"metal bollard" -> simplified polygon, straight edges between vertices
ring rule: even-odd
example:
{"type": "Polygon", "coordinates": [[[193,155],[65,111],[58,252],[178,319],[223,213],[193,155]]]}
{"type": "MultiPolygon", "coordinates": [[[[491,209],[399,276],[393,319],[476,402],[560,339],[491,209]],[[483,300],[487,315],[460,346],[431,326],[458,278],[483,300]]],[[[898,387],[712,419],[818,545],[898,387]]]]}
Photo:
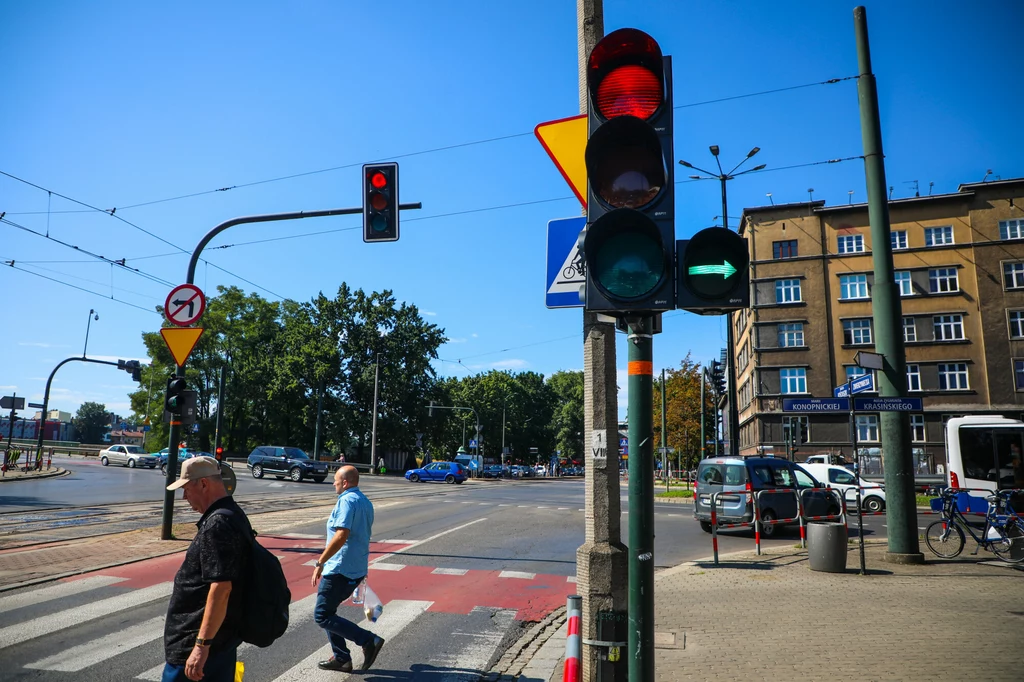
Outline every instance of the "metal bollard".
{"type": "Polygon", "coordinates": [[[718,492],[711,495],[711,520],[713,544],[714,560],[715,565],[719,564],[718,549],[717,526],[717,516],[716,509],[718,492]]]}
{"type": "Polygon", "coordinates": [[[563,671],[563,682],[579,682],[581,671],[581,623],[582,597],[578,595],[569,595],[567,599],[567,631],[564,666],[563,671]]]}

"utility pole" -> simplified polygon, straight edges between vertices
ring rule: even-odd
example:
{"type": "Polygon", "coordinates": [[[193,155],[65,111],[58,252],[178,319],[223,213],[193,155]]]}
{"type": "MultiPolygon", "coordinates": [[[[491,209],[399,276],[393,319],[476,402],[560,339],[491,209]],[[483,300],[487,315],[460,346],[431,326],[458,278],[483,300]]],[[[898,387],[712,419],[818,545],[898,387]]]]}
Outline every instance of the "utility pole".
{"type": "Polygon", "coordinates": [[[315,424],[314,445],[314,460],[320,461],[320,453],[322,448],[321,441],[322,409],[324,386],[324,382],[322,378],[318,383],[318,392],[317,411],[315,424]]]}
{"type": "Polygon", "coordinates": [[[375,373],[374,391],[373,412],[372,424],[371,447],[371,473],[376,473],[378,469],[376,454],[377,432],[377,418],[379,390],[379,353],[376,354],[375,373]]]}
{"type": "Polygon", "coordinates": [[[219,378],[217,405],[217,414],[215,424],[214,451],[215,457],[220,447],[224,408],[224,395],[225,389],[227,365],[222,365],[219,378]]]}
{"type": "Polygon", "coordinates": [[[667,441],[666,395],[666,372],[662,368],[661,375],[661,443],[662,465],[662,474],[665,480],[666,493],[670,490],[667,441]]]}
{"type": "Polygon", "coordinates": [[[705,425],[706,403],[705,393],[706,373],[706,368],[702,368],[701,376],[700,411],[700,435],[701,439],[700,452],[700,460],[706,459],[706,434],[705,425]]]}
{"type": "MultiPolygon", "coordinates": [[[[872,296],[873,321],[875,332],[875,351],[884,357],[883,369],[877,373],[879,394],[886,397],[905,396],[907,391],[905,352],[902,334],[902,313],[900,300],[894,277],[884,159],[876,86],[872,72],[866,13],[864,6],[854,8],[855,32],[859,71],[858,92],[866,179],[874,277],[872,296]]],[[[888,552],[885,559],[892,563],[924,563],[919,547],[913,469],[910,444],[909,417],[901,412],[882,411],[880,415],[880,432],[885,470],[885,479],[888,552]]]]}
{"type": "MultiPolygon", "coordinates": [[[[583,443],[587,473],[585,480],[585,542],[577,550],[577,590],[583,599],[581,626],[582,632],[582,680],[620,681],[626,680],[625,650],[617,663],[604,660],[607,647],[590,645],[586,641],[623,641],[626,628],[628,558],[626,548],[621,541],[621,512],[619,475],[615,327],[595,313],[583,312],[584,426],[583,443]]],[[[588,111],[587,65],[590,53],[604,34],[603,0],[577,0],[579,107],[581,115],[588,111]]],[[[631,425],[637,415],[629,413],[631,425]]]]}

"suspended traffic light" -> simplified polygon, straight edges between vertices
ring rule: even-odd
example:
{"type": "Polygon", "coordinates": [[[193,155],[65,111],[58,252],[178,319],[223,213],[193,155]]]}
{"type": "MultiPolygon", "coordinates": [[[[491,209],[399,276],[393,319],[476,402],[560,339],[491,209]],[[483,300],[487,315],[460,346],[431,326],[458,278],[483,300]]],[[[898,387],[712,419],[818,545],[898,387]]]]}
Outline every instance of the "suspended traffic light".
{"type": "Polygon", "coordinates": [[[712,227],[700,231],[690,239],[677,242],[678,263],[677,268],[677,307],[699,314],[715,315],[750,307],[749,257],[747,239],[726,228],[712,227]]]}
{"type": "Polygon", "coordinates": [[[363,238],[364,242],[389,241],[399,240],[399,208],[398,163],[383,163],[381,164],[368,164],[363,166],[363,208],[364,230],[363,238]]]}
{"type": "Polygon", "coordinates": [[[172,414],[180,414],[183,406],[183,395],[186,390],[186,382],[184,378],[176,375],[168,378],[165,402],[165,407],[166,411],[172,414]]]}
{"type": "Polygon", "coordinates": [[[588,176],[588,222],[583,248],[586,267],[585,310],[604,312],[654,312],[675,309],[674,252],[673,121],[671,83],[671,57],[664,57],[656,40],[638,29],[620,29],[608,35],[591,51],[587,68],[588,110],[588,141],[584,157],[588,176]]]}

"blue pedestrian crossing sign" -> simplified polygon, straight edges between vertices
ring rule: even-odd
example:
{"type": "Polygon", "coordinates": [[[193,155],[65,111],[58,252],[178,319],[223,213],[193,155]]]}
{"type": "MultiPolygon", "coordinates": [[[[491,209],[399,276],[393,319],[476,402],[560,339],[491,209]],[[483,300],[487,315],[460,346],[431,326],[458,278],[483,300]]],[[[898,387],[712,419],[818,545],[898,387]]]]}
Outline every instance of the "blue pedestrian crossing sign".
{"type": "Polygon", "coordinates": [[[579,217],[552,220],[548,222],[547,244],[545,304],[549,308],[559,308],[584,307],[579,295],[585,280],[582,263],[582,255],[578,248],[579,233],[585,229],[587,222],[586,217],[579,217]]]}

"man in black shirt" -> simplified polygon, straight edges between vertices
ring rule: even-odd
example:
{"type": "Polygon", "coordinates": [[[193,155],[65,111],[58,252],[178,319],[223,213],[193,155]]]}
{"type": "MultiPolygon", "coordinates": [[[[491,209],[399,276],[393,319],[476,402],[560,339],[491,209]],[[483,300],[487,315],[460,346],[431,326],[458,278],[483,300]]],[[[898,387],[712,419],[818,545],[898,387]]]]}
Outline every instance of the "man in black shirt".
{"type": "Polygon", "coordinates": [[[241,529],[250,530],[249,523],[244,513],[226,491],[221,476],[219,463],[211,457],[196,457],[183,462],[179,479],[169,486],[169,490],[182,489],[184,498],[194,510],[202,514],[197,524],[198,530],[176,575],[167,614],[164,634],[165,666],[161,682],[183,682],[187,680],[209,682],[234,682],[237,648],[241,641],[238,632],[242,611],[243,590],[241,582],[245,574],[249,547],[241,529]],[[221,509],[228,513],[214,513],[221,509]]]}

